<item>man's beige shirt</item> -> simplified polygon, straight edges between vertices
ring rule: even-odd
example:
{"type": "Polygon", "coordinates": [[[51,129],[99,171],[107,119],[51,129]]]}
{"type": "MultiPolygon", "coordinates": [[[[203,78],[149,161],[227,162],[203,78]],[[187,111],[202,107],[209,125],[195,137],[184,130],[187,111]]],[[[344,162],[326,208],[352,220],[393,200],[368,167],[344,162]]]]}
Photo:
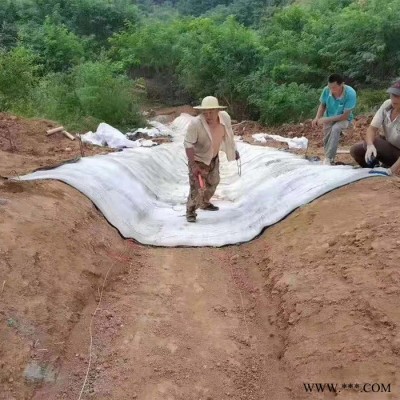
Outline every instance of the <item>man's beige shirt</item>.
{"type": "MultiPolygon", "coordinates": [[[[185,148],[194,148],[195,160],[203,163],[207,165],[210,165],[213,155],[212,135],[208,125],[203,115],[199,115],[193,119],[193,120],[189,125],[185,137],[184,144],[185,148]]],[[[221,143],[220,150],[226,153],[228,161],[234,161],[235,157],[236,145],[235,146],[234,136],[231,124],[231,119],[228,113],[224,111],[218,113],[220,122],[225,128],[225,134],[221,143]]]]}
{"type": "Polygon", "coordinates": [[[382,127],[383,135],[389,143],[400,149],[400,115],[392,122],[390,117],[392,108],[391,101],[390,99],[385,101],[375,115],[370,125],[378,129],[382,127]]]}

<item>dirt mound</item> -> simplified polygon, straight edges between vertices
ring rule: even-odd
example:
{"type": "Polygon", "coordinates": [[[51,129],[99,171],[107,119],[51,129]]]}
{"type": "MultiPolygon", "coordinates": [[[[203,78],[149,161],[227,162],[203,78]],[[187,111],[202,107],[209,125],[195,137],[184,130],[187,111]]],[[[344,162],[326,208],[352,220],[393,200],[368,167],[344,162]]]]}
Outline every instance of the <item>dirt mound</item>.
{"type": "MultiPolygon", "coordinates": [[[[322,129],[319,127],[313,129],[311,120],[307,120],[299,124],[285,124],[277,128],[275,131],[283,136],[291,137],[300,136],[306,136],[310,141],[311,146],[320,147],[322,143],[323,137],[322,129]]],[[[353,125],[344,132],[346,133],[342,136],[341,145],[344,146],[350,146],[358,142],[363,139],[372,117],[359,116],[353,121],[353,125]]]]}
{"type": "Polygon", "coordinates": [[[72,329],[83,317],[86,321],[85,307],[96,299],[101,280],[109,266],[115,262],[115,272],[120,272],[126,267],[124,259],[120,258],[126,251],[126,246],[88,199],[67,186],[57,182],[6,182],[0,185],[0,238],[0,299],[0,399],[29,399],[38,384],[53,382],[62,364],[66,341],[72,329]]]}
{"type": "Polygon", "coordinates": [[[163,107],[155,109],[150,111],[149,116],[153,119],[162,123],[166,124],[171,122],[178,117],[183,113],[185,113],[194,116],[198,115],[198,112],[192,107],[188,105],[182,105],[184,106],[170,107],[163,107]]]}
{"type": "Polygon", "coordinates": [[[399,361],[398,356],[400,318],[397,311],[400,304],[399,273],[396,260],[399,254],[399,229],[396,222],[399,212],[396,202],[400,197],[400,179],[382,181],[377,179],[360,182],[338,190],[295,212],[291,216],[268,231],[265,236],[265,249],[254,243],[249,248],[256,259],[264,255],[264,262],[259,267],[265,279],[267,292],[280,302],[279,311],[272,323],[282,334],[282,360],[296,378],[291,393],[294,399],[308,398],[299,394],[304,382],[337,382],[341,391],[339,398],[360,399],[366,393],[360,393],[362,384],[377,382],[392,385],[392,394],[376,394],[376,399],[394,399],[398,380],[399,361]],[[352,383],[353,389],[340,387],[352,383]]]}
{"type": "MultiPolygon", "coordinates": [[[[41,167],[47,167],[58,164],[62,162],[80,157],[81,153],[79,141],[76,139],[72,141],[64,136],[61,132],[49,136],[45,135],[47,130],[58,126],[56,123],[44,120],[30,120],[4,113],[0,113],[0,155],[1,159],[0,168],[0,175],[5,176],[12,176],[16,174],[23,174],[41,167]]],[[[107,153],[112,150],[92,146],[85,144],[84,149],[85,156],[107,153]]]]}

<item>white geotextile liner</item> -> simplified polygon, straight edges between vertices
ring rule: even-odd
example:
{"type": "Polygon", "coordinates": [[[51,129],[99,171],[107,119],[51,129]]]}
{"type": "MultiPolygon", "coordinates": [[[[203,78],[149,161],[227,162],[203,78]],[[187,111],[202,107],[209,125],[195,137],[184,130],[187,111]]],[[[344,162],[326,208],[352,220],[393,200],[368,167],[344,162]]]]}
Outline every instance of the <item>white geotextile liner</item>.
{"type": "MultiPolygon", "coordinates": [[[[130,140],[121,132],[117,129],[105,123],[100,123],[95,133],[91,131],[81,135],[82,142],[87,143],[93,144],[99,146],[106,146],[112,148],[126,148],[147,147],[151,147],[157,144],[150,140],[139,139],[135,141],[130,140]]],[[[152,136],[156,136],[155,132],[149,129],[148,132],[152,134],[152,136]]],[[[144,128],[143,132],[147,132],[147,128],[144,128]]],[[[161,131],[154,128],[152,128],[158,132],[161,131]]]]}
{"type": "Polygon", "coordinates": [[[302,136],[303,137],[286,138],[279,135],[275,135],[263,133],[258,133],[252,135],[256,142],[265,143],[267,143],[267,139],[269,139],[277,141],[284,142],[288,144],[289,149],[307,149],[308,147],[308,140],[306,137],[302,136]]]}
{"type": "Polygon", "coordinates": [[[314,164],[293,154],[269,148],[237,142],[242,161],[242,177],[238,176],[236,162],[227,162],[221,152],[221,182],[212,201],[221,208],[216,212],[198,210],[197,223],[187,223],[185,216],[185,204],[189,189],[186,159],[183,147],[183,130],[188,122],[189,116],[181,116],[172,125],[176,133],[173,142],[150,148],[127,149],[121,152],[84,158],[73,164],[67,164],[52,170],[35,172],[22,178],[26,180],[41,179],[57,179],[74,187],[91,199],[111,224],[117,228],[124,237],[134,239],[144,244],[163,246],[220,246],[248,241],[254,238],[266,227],[279,221],[293,210],[338,187],[370,176],[367,169],[355,169],[345,166],[325,166],[314,164]]]}
{"type": "Polygon", "coordinates": [[[137,133],[143,133],[150,137],[168,136],[172,134],[171,130],[168,127],[161,123],[157,121],[148,121],[149,125],[153,126],[151,127],[153,128],[140,128],[129,134],[133,135],[137,133]]]}

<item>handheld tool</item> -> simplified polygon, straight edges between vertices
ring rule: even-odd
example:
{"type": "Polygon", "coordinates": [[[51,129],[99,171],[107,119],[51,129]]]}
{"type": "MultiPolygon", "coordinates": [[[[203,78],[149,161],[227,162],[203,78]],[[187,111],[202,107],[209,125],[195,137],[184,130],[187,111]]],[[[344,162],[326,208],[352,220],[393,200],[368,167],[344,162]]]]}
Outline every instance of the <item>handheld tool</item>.
{"type": "Polygon", "coordinates": [[[239,177],[240,177],[242,172],[241,167],[241,159],[237,159],[239,160],[235,160],[237,161],[238,173],[239,177]]]}
{"type": "Polygon", "coordinates": [[[198,178],[200,187],[202,189],[206,188],[205,187],[204,181],[201,175],[202,174],[198,174],[198,178]]]}

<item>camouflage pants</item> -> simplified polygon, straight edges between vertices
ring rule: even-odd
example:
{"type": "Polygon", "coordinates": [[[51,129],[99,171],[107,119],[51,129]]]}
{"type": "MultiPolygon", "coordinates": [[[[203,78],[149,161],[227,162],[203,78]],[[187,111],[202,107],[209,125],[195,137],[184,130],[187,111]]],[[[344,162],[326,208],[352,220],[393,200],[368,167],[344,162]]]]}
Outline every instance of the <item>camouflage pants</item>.
{"type": "Polygon", "coordinates": [[[196,161],[196,165],[200,168],[202,177],[204,182],[204,189],[201,189],[198,178],[193,175],[191,170],[189,167],[189,173],[190,191],[187,202],[187,216],[195,215],[195,209],[206,207],[210,202],[210,200],[214,194],[217,187],[220,181],[219,168],[219,158],[217,155],[209,165],[196,161]]]}

